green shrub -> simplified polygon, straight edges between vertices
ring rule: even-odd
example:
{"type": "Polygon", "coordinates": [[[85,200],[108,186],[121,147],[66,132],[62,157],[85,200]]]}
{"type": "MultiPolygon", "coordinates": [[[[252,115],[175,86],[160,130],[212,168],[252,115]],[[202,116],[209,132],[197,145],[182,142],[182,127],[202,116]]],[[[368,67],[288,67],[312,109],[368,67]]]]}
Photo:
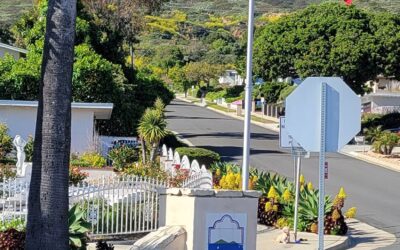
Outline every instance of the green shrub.
{"type": "Polygon", "coordinates": [[[19,231],[25,231],[25,228],[26,224],[24,219],[20,218],[14,218],[16,219],[8,220],[1,220],[0,223],[0,232],[3,232],[9,229],[15,229],[19,231]]]}
{"type": "Polygon", "coordinates": [[[373,114],[364,114],[362,118],[362,129],[368,129],[372,127],[376,127],[381,126],[383,130],[395,128],[398,128],[400,125],[400,113],[396,112],[392,113],[386,114],[385,115],[373,114]]]}
{"type": "Polygon", "coordinates": [[[167,135],[162,139],[161,138],[160,145],[166,144],[167,148],[169,148],[188,147],[190,145],[188,145],[177,138],[176,135],[169,131],[167,135]]]}
{"type": "Polygon", "coordinates": [[[6,124],[2,123],[0,123],[0,161],[5,159],[6,155],[11,152],[13,148],[12,139],[8,134],[8,128],[6,124]]]}
{"type": "Polygon", "coordinates": [[[123,170],[123,174],[126,175],[132,175],[145,177],[149,177],[161,180],[166,180],[168,176],[166,172],[162,169],[158,163],[148,163],[144,164],[140,162],[133,164],[124,168],[123,170]]]}
{"type": "Polygon", "coordinates": [[[139,159],[138,153],[136,149],[128,147],[128,146],[123,145],[114,148],[109,152],[108,157],[112,160],[112,164],[115,169],[119,171],[121,171],[126,167],[131,164],[135,162],[139,159]]]}
{"type": "Polygon", "coordinates": [[[12,179],[16,177],[16,171],[10,166],[12,165],[8,165],[2,164],[0,162],[0,182],[4,182],[3,181],[8,179],[12,179]]]}
{"type": "Polygon", "coordinates": [[[91,229],[91,224],[84,219],[85,211],[86,210],[81,209],[78,204],[75,204],[69,211],[68,215],[69,233],[69,244],[71,249],[86,249],[87,241],[88,239],[87,234],[91,229]]]}
{"type": "Polygon", "coordinates": [[[34,142],[34,140],[32,136],[29,136],[28,139],[27,143],[24,149],[26,156],[26,161],[28,162],[32,162],[33,158],[34,142]]]}
{"type": "Polygon", "coordinates": [[[91,167],[100,168],[104,167],[106,164],[106,160],[104,157],[97,153],[93,152],[89,153],[84,153],[80,158],[81,162],[84,163],[83,165],[91,167]]]}
{"type": "Polygon", "coordinates": [[[394,133],[392,133],[387,131],[383,131],[375,140],[373,143],[373,148],[374,152],[386,155],[391,155],[394,147],[398,144],[400,140],[400,136],[394,133]]]}
{"type": "Polygon", "coordinates": [[[206,166],[210,166],[215,162],[221,161],[220,160],[220,155],[217,153],[213,151],[206,149],[202,148],[190,147],[179,147],[181,148],[176,148],[176,150],[180,155],[182,158],[185,154],[191,161],[193,160],[197,160],[201,166],[203,164],[206,166]]]}
{"type": "Polygon", "coordinates": [[[70,167],[69,170],[69,183],[73,185],[77,185],[78,184],[84,180],[88,177],[88,174],[84,172],[83,172],[77,167],[70,167]]]}

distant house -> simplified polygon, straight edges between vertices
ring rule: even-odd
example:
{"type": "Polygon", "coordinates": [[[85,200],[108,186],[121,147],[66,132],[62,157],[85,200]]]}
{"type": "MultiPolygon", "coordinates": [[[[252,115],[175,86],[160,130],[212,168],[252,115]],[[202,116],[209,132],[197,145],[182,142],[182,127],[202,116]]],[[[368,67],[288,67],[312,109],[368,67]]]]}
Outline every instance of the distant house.
{"type": "Polygon", "coordinates": [[[243,85],[244,81],[244,79],[240,76],[236,70],[226,70],[224,74],[223,75],[219,77],[219,84],[229,85],[230,86],[243,85]]]}
{"type": "Polygon", "coordinates": [[[8,54],[12,56],[17,60],[22,57],[25,57],[28,51],[27,50],[16,47],[2,43],[0,43],[0,58],[2,58],[7,54],[8,54]]]}
{"type": "MultiPolygon", "coordinates": [[[[71,103],[71,109],[72,116],[71,125],[71,152],[82,153],[93,149],[98,142],[96,140],[97,134],[95,128],[95,124],[97,120],[111,119],[113,107],[113,103],[71,103]]],[[[33,101],[0,100],[0,123],[5,123],[9,129],[9,134],[13,137],[20,135],[26,140],[31,135],[35,135],[36,120],[38,101],[33,101]]]]}
{"type": "Polygon", "coordinates": [[[373,113],[384,114],[392,112],[400,112],[400,81],[396,80],[393,78],[380,75],[375,79],[377,80],[367,82],[367,85],[372,88],[372,92],[363,96],[361,99],[362,101],[362,111],[365,113],[373,113]]]}

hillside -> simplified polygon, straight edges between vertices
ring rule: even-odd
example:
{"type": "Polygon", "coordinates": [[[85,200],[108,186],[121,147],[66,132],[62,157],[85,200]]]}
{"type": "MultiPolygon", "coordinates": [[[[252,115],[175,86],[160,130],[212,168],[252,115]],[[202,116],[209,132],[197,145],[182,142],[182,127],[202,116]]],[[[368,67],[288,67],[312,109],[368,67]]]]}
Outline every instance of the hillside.
{"type": "MultiPolygon", "coordinates": [[[[248,0],[171,0],[165,4],[164,9],[167,10],[180,10],[198,18],[200,14],[228,15],[235,14],[246,15],[248,0]]],[[[283,12],[288,12],[305,7],[310,4],[319,3],[326,1],[342,1],[340,0],[256,0],[256,6],[255,10],[256,14],[283,12]]],[[[0,0],[0,22],[7,23],[13,22],[17,18],[25,11],[32,7],[32,0],[0,0]]],[[[354,0],[355,5],[376,10],[386,10],[396,12],[400,12],[400,0],[354,0]]]]}

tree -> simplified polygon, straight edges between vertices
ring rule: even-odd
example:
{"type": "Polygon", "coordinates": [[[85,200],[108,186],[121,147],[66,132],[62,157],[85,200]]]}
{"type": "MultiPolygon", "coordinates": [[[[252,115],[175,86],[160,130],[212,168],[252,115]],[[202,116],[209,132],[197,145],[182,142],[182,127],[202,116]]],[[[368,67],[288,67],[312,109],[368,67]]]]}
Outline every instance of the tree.
{"type": "Polygon", "coordinates": [[[160,140],[167,135],[166,126],[167,124],[164,118],[163,114],[160,110],[148,108],[145,112],[140,121],[138,129],[138,133],[141,138],[147,143],[151,146],[150,161],[154,161],[156,153],[160,140]]]}
{"type": "Polygon", "coordinates": [[[189,80],[187,79],[184,68],[178,66],[174,66],[176,67],[171,68],[168,73],[168,77],[171,79],[173,86],[175,90],[182,91],[185,93],[185,97],[187,97],[187,90],[190,88],[191,84],[189,80]]]}
{"type": "Polygon", "coordinates": [[[210,82],[212,79],[216,79],[218,76],[222,74],[225,69],[225,65],[215,64],[211,64],[204,62],[200,61],[202,62],[191,62],[185,65],[184,69],[185,71],[186,78],[192,83],[196,85],[200,84],[200,82],[205,82],[209,87],[210,82]]]}
{"type": "Polygon", "coordinates": [[[36,127],[32,174],[29,195],[26,249],[69,249],[68,228],[68,175],[70,151],[71,129],[72,70],[73,66],[76,11],[76,1],[70,0],[48,0],[48,6],[45,39],[41,72],[40,88],[36,127]]]}
{"type": "Polygon", "coordinates": [[[392,14],[375,14],[359,9],[354,6],[348,7],[342,4],[334,3],[326,3],[319,5],[313,5],[305,9],[283,17],[275,22],[269,23],[256,32],[256,36],[254,48],[254,70],[257,75],[267,80],[274,80],[279,77],[300,77],[304,78],[310,76],[340,76],[348,83],[353,90],[360,94],[364,92],[364,82],[373,79],[379,74],[392,75],[399,77],[400,59],[398,55],[398,46],[400,42],[399,30],[400,18],[392,14]]]}

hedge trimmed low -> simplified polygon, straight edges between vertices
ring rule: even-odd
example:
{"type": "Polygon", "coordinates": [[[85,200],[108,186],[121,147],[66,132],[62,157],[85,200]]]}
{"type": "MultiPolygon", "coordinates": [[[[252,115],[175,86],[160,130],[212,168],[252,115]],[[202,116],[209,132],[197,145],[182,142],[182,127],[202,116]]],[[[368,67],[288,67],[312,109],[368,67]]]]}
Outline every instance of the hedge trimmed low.
{"type": "Polygon", "coordinates": [[[178,147],[180,148],[176,148],[176,150],[182,158],[185,154],[190,160],[190,161],[194,160],[198,161],[200,165],[204,165],[208,168],[215,162],[221,161],[220,160],[220,155],[217,153],[213,151],[206,149],[202,148],[190,147],[178,147]]]}

